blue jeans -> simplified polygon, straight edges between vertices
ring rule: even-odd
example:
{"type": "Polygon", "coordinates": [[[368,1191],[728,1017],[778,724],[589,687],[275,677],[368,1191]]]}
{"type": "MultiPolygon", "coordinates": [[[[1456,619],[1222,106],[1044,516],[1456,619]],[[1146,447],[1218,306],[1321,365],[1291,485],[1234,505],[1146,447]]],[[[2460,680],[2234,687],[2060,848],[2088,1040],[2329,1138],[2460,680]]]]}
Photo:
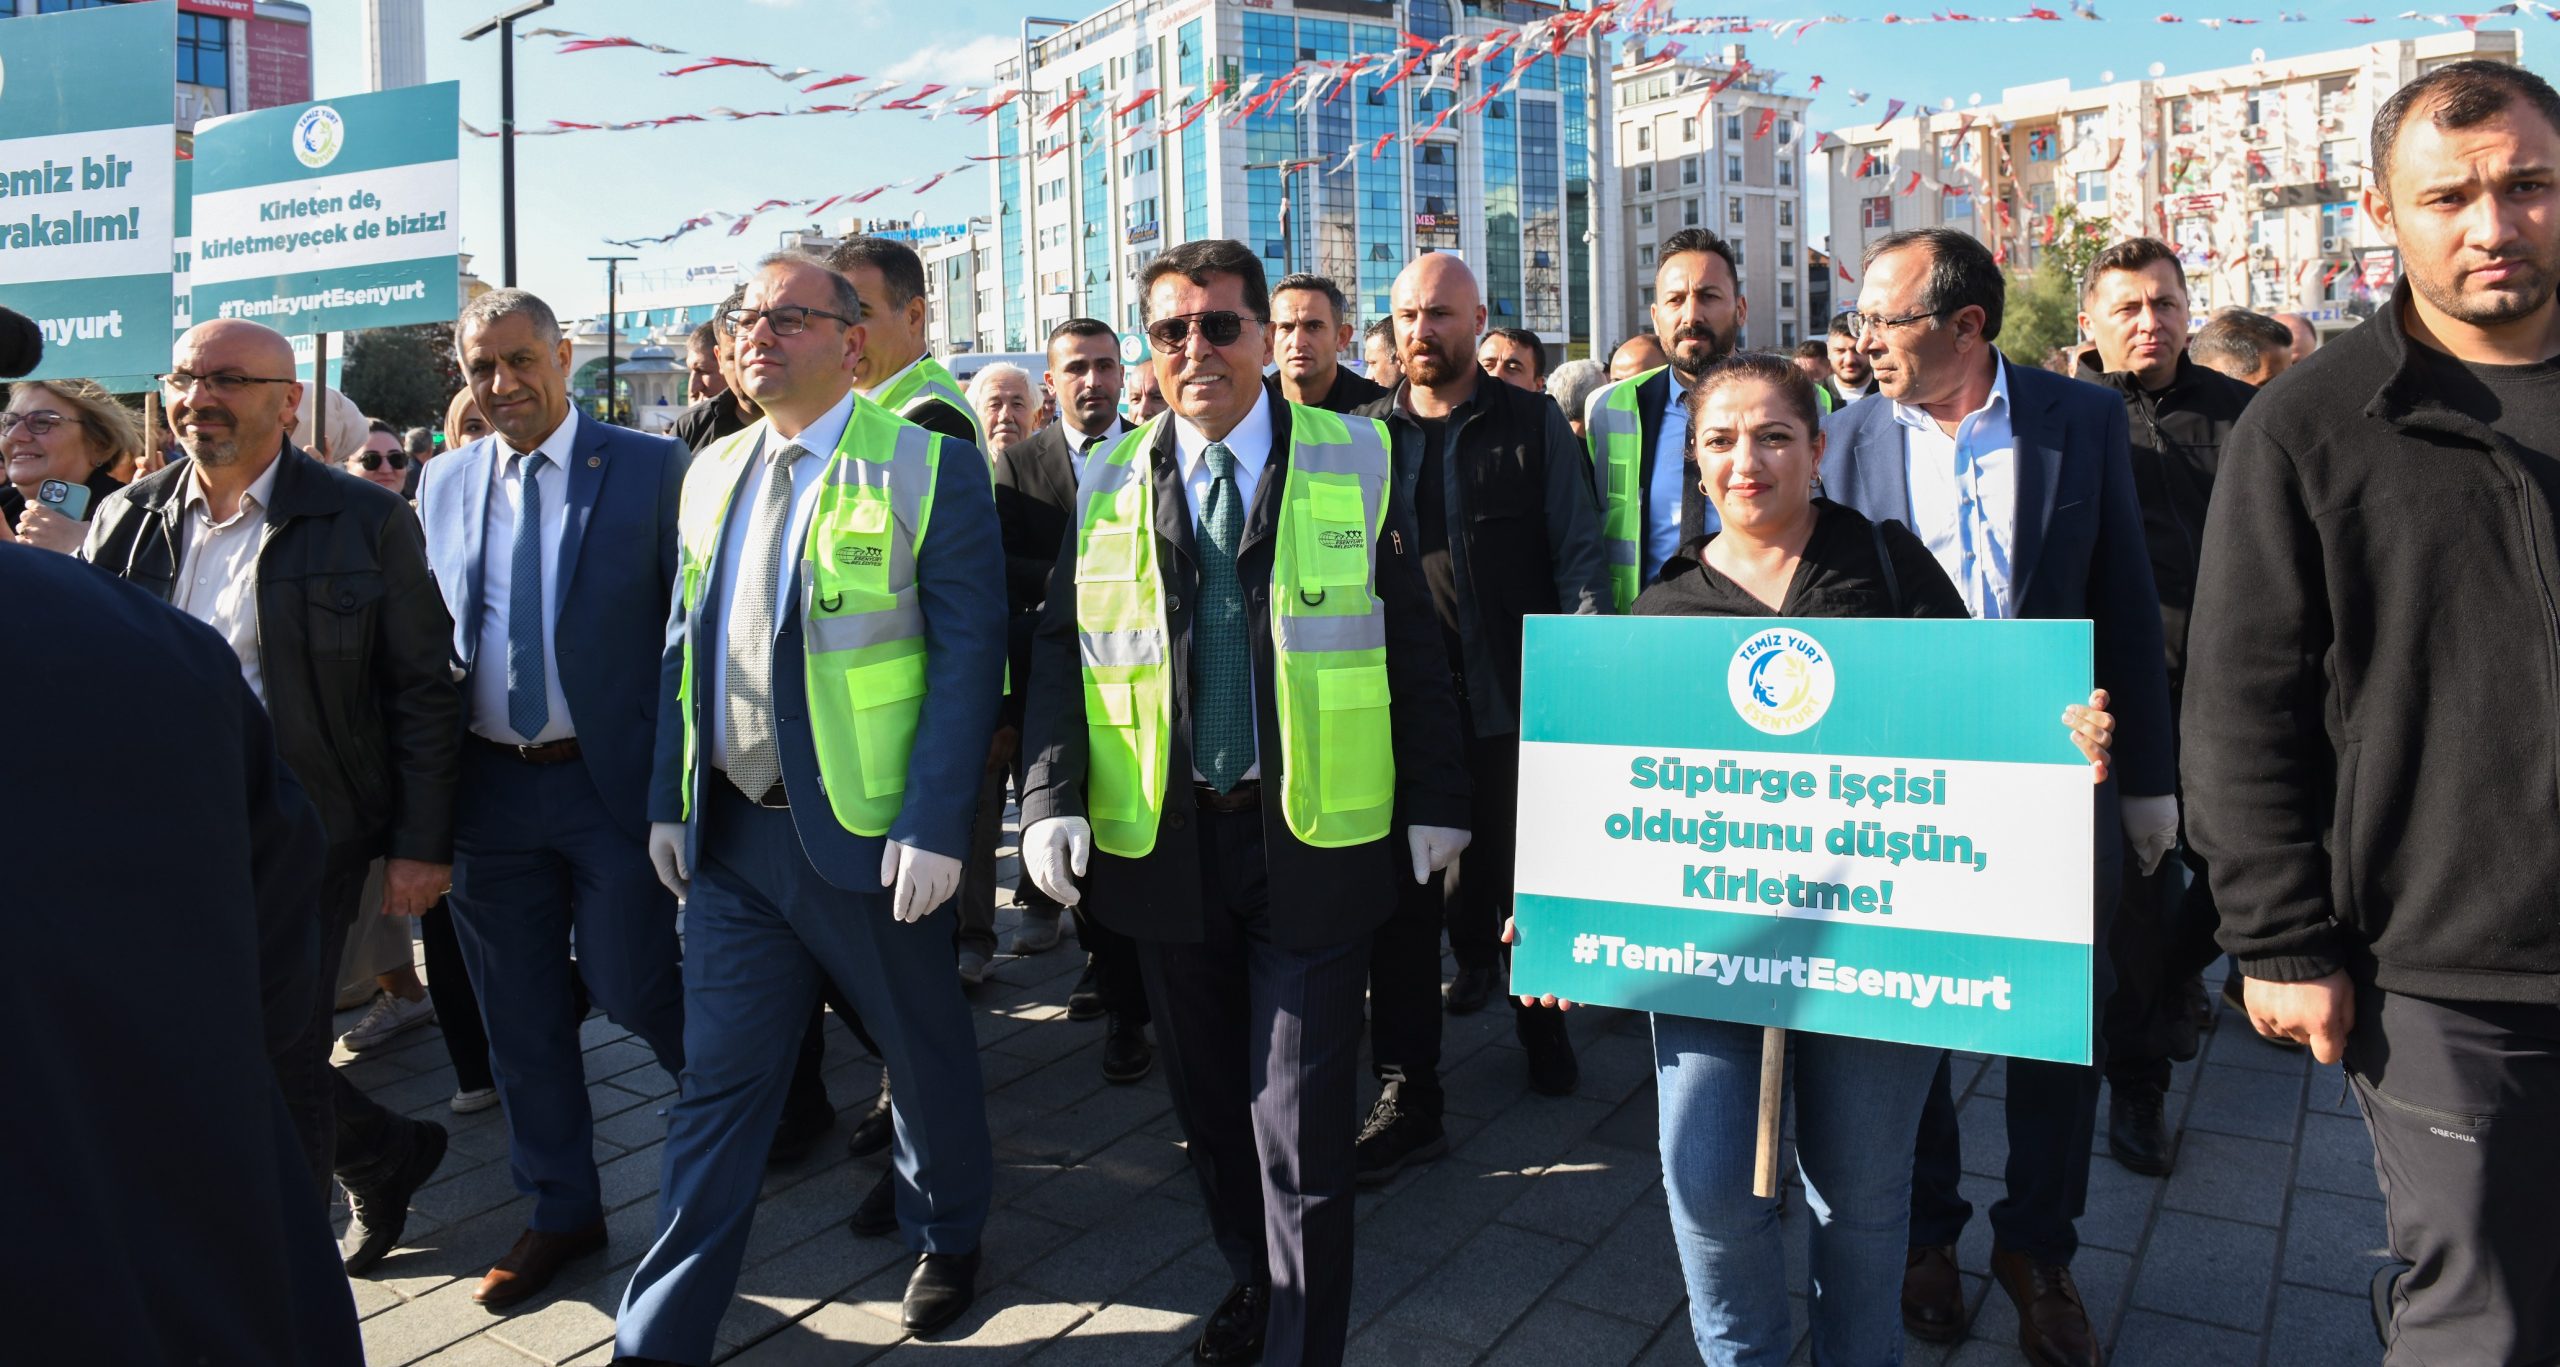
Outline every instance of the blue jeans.
{"type": "MultiPolygon", "coordinates": [[[[1816,1222],[1810,1237],[1812,1354],[1817,1367],[1889,1367],[1900,1362],[1904,1339],[1898,1301],[1906,1257],[1912,1149],[1924,1100],[1942,1050],[1792,1031],[1788,1038],[1788,1089],[1796,1105],[1796,1155],[1816,1222]]],[[[1758,1026],[1664,1015],[1653,1016],[1664,1184],[1688,1293],[1693,1334],[1703,1361],[1713,1367],[1784,1363],[1793,1346],[1778,1200],[1751,1195],[1762,1031],[1758,1026]]]]}

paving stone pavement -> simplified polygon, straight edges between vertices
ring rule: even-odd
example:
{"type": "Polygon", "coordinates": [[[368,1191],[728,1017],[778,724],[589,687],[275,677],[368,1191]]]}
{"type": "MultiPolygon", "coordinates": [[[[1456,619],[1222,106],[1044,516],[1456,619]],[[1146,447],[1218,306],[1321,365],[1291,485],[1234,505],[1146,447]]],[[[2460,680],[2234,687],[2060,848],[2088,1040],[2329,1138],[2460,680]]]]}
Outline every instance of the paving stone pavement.
{"type": "MultiPolygon", "coordinates": [[[[1052,1364],[1177,1364],[1228,1281],[1211,1246],[1159,1070],[1137,1086],[1106,1086],[1099,1073],[1101,1022],[1067,1022],[1065,999],[1083,963],[1071,937],[1044,955],[1003,959],[972,994],[999,1167],[978,1305],[936,1343],[908,1339],[896,1321],[910,1257],[894,1239],[857,1239],[843,1223],[886,1157],[847,1159],[840,1138],[875,1091],[879,1073],[837,1025],[827,1027],[827,1083],[841,1113],[838,1131],[800,1164],[768,1175],[733,1308],[721,1328],[721,1360],[747,1367],[933,1361],[1052,1364]]],[[[1451,1154],[1359,1199],[1352,1364],[1670,1364],[1696,1362],[1659,1173],[1649,1040],[1643,1016],[1586,1009],[1569,1017],[1583,1075],[1573,1097],[1531,1094],[1506,1010],[1448,1019],[1444,1055],[1451,1154]]],[[[2197,1062],[2178,1067],[2167,1118],[2184,1129],[2178,1172],[2162,1181],[2095,1159],[2076,1275],[2119,1367],[2354,1367],[2379,1361],[2364,1297],[2385,1238],[2368,1141],[2338,1071],[2266,1044],[2228,1012],[2197,1062]]],[[[432,1027],[340,1064],[377,1100],[452,1131],[449,1158],[415,1200],[405,1247],[352,1285],[372,1366],[505,1367],[609,1362],[615,1304],[654,1231],[662,1141],[675,1085],[638,1043],[599,1014],[582,1024],[611,1245],[528,1308],[500,1317],[470,1302],[471,1285],[520,1232],[529,1205],[513,1191],[500,1113],[451,1115],[452,1070],[432,1027]]],[[[1975,1323],[1956,1346],[1908,1343],[1916,1367],[2015,1367],[2014,1308],[1988,1287],[1988,1222],[1977,1216],[1959,1249],[1975,1323]]],[[[2001,1062],[1961,1055],[1954,1070],[1965,1131],[1966,1193],[1982,1209],[1996,1197],[2003,1155],[2001,1062]]],[[[1810,1361],[1804,1326],[1806,1204],[1792,1188],[1783,1219],[1797,1298],[1795,1362],[1810,1361]]],[[[1018,913],[1005,908],[998,927],[1007,942],[1018,913]]]]}

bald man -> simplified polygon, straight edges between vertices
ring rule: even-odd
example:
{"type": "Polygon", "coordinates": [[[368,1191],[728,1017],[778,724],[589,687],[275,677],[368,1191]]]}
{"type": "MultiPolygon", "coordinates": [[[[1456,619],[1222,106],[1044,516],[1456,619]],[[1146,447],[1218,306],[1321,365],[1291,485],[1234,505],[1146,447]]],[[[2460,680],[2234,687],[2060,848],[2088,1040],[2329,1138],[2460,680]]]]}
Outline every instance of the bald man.
{"type": "Polygon", "coordinates": [[[2289,364],[2298,364],[2319,347],[2318,334],[2310,322],[2303,314],[2296,312],[2287,312],[2276,315],[2277,320],[2285,325],[2292,338],[2292,343],[2289,364]]]}
{"type": "Polygon", "coordinates": [[[1647,332],[1627,339],[1612,353],[1608,369],[1610,381],[1614,383],[1661,368],[1668,364],[1669,357],[1653,333],[1647,332]]]}
{"type": "MultiPolygon", "coordinates": [[[[1422,568],[1435,600],[1469,742],[1475,837],[1461,875],[1408,889],[1397,912],[1373,939],[1370,968],[1373,1066],[1384,1088],[1357,1144],[1357,1173],[1362,1184],[1382,1183],[1407,1164],[1446,1152],[1440,1083],[1439,942],[1444,919],[1459,967],[1445,1004],[1453,1015],[1480,1010],[1503,978],[1497,934],[1510,903],[1518,778],[1518,716],[1523,620],[1529,614],[1606,613],[1610,599],[1598,511],[1579,442],[1565,414],[1542,391],[1522,389],[1491,377],[1477,363],[1477,339],[1486,318],[1478,282],[1458,256],[1433,252],[1408,265],[1393,286],[1392,305],[1402,381],[1390,395],[1354,412],[1385,421],[1394,440],[1398,489],[1409,489],[1422,568]]],[[[1571,1092],[1579,1072],[1560,1012],[1517,1005],[1515,1023],[1536,1089],[1555,1096],[1571,1092]]]]}
{"type": "MultiPolygon", "coordinates": [[[[448,890],[464,702],[449,665],[453,625],[427,567],[421,525],[399,494],[318,462],[286,439],[286,420],[303,394],[287,339],[255,322],[216,319],[180,337],[162,395],[186,455],[113,495],[97,514],[82,556],[208,624],[231,645],[246,683],[274,721],[276,749],[319,811],[328,840],[312,916],[319,965],[336,965],[357,915],[418,916],[448,890]],[[360,907],[370,864],[385,859],[381,902],[360,907]]],[[[350,1272],[361,1272],[398,1243],[410,1194],[437,1168],[447,1141],[440,1126],[402,1118],[366,1098],[330,1065],[335,975],[321,973],[309,992],[302,1035],[272,1059],[309,1164],[313,1190],[325,1201],[333,1173],[350,1194],[351,1218],[341,1252],[350,1272]]]]}

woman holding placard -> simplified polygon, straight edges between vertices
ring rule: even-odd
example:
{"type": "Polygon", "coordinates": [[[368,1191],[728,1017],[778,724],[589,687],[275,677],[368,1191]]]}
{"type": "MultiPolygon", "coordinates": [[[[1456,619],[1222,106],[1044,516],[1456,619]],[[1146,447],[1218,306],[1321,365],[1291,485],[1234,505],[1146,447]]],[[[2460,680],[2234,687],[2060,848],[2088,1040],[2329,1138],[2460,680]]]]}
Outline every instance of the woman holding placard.
{"type": "MultiPolygon", "coordinates": [[[[1909,1221],[1911,1156],[1921,1111],[1941,1050],[1917,1046],[1656,1013],[1653,1018],[1664,1178],[1698,1349],[1708,1364],[1777,1364],[1789,1358],[1792,1336],[1774,1164],[1782,1078],[1796,1100],[1798,1165],[1817,1221],[1811,1234],[1812,1360],[1827,1367],[1898,1363],[1904,1340],[1899,1304],[1909,1221]]],[[[1813,384],[1785,357],[1742,353],[1712,368],[1686,395],[1692,459],[1723,528],[1685,547],[1630,607],[1633,615],[1966,618],[1965,602],[1921,540],[1899,522],[1879,523],[1812,493],[1824,446],[1813,384]]],[[[2113,724],[2103,691],[2061,718],[2103,782],[2113,724]]]]}

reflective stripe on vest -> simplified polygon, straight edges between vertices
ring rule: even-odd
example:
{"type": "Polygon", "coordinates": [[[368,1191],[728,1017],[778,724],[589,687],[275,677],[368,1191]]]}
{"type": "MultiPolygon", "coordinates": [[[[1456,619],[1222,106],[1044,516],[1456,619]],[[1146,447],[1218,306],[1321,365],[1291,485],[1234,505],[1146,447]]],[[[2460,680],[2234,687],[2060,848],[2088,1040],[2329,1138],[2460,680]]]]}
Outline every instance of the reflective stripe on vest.
{"type": "MultiPolygon", "coordinates": [[[[857,396],[842,437],[821,473],[798,565],[804,671],[811,732],[822,786],[839,825],[859,835],[884,835],[899,813],[926,687],[924,624],[916,583],[916,556],[930,521],[942,439],[857,396]]],[[[680,586],[685,618],[679,704],[683,727],[683,799],[690,819],[701,736],[694,690],[700,595],[714,565],[731,498],[744,479],[746,462],[773,436],[761,422],[703,453],[688,473],[679,512],[680,586]]]]}
{"type": "Polygon", "coordinates": [[[1644,584],[1643,551],[1646,535],[1642,505],[1643,435],[1638,397],[1639,387],[1668,367],[1659,367],[1607,386],[1593,401],[1587,422],[1588,444],[1602,495],[1602,531],[1615,613],[1624,614],[1644,584]]]}
{"type": "MultiPolygon", "coordinates": [[[[1271,689],[1281,732],[1280,789],[1284,818],[1299,841],[1322,848],[1358,845],[1386,837],[1392,820],[1394,780],[1383,604],[1375,593],[1375,556],[1386,508],[1390,465],[1384,425],[1292,404],[1288,455],[1269,595],[1277,686],[1271,689]]],[[[1157,562],[1151,469],[1161,414],[1088,461],[1078,491],[1076,610],[1089,739],[1087,814],[1097,847],[1118,857],[1142,857],[1153,850],[1164,804],[1173,713],[1166,604],[1157,562]]]]}
{"type": "Polygon", "coordinates": [[[964,418],[982,455],[992,464],[995,452],[988,450],[984,431],[962,388],[943,366],[928,354],[920,358],[873,400],[881,406],[912,421],[927,407],[937,402],[948,405],[964,418]]]}

